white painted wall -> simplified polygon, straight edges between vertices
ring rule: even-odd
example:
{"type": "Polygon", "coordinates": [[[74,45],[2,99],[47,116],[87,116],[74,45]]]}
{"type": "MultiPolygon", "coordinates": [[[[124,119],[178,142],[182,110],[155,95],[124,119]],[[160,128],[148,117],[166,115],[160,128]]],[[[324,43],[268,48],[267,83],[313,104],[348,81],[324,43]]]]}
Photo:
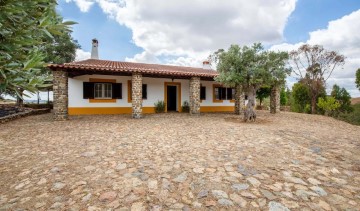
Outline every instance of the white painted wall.
{"type": "MultiPolygon", "coordinates": [[[[73,78],[69,78],[68,84],[69,90],[69,107],[131,107],[131,103],[128,103],[128,80],[131,80],[131,76],[119,76],[97,75],[84,75],[76,77],[73,78]],[[83,82],[88,82],[90,78],[112,79],[116,79],[116,83],[122,83],[122,99],[117,99],[115,103],[89,103],[89,99],[83,99],[83,82]]],[[[181,84],[181,105],[185,100],[189,102],[189,80],[181,79],[174,79],[174,81],[170,79],[158,78],[153,78],[143,77],[143,84],[147,84],[147,99],[143,99],[143,107],[154,107],[154,103],[160,100],[164,101],[164,82],[180,82],[181,84]]],[[[217,84],[217,82],[211,81],[201,81],[202,86],[206,86],[206,100],[202,100],[201,106],[231,106],[235,105],[228,100],[224,100],[223,103],[213,103],[213,84],[217,84]]]]}

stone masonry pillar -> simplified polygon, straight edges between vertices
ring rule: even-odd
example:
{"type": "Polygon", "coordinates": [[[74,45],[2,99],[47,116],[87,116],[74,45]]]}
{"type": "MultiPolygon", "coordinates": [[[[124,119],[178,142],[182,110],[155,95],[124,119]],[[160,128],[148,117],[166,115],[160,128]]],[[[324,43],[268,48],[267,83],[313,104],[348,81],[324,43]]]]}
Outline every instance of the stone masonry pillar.
{"type": "Polygon", "coordinates": [[[200,113],[200,77],[192,77],[190,80],[190,96],[189,94],[190,100],[190,114],[195,115],[199,115],[200,113]]]}
{"type": "Polygon", "coordinates": [[[239,115],[243,113],[244,99],[244,95],[241,85],[236,85],[235,88],[235,114],[239,115]]]}
{"type": "Polygon", "coordinates": [[[57,71],[53,71],[53,102],[54,120],[60,121],[67,120],[68,118],[68,73],[64,71],[60,71],[56,70],[57,71]]]}
{"type": "Polygon", "coordinates": [[[142,117],[142,75],[139,73],[133,73],[132,76],[132,117],[137,119],[142,117]]]}
{"type": "Polygon", "coordinates": [[[277,85],[273,85],[271,89],[270,100],[270,113],[279,113],[280,111],[280,87],[277,85]]]}

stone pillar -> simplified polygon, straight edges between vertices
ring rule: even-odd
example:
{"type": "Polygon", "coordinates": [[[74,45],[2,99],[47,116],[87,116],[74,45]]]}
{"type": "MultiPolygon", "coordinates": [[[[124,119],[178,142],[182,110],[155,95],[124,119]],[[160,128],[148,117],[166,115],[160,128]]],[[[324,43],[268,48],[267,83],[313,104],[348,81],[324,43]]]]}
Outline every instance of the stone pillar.
{"type": "Polygon", "coordinates": [[[132,76],[132,117],[137,119],[142,117],[142,75],[139,73],[133,73],[132,76]]]}
{"type": "Polygon", "coordinates": [[[271,89],[270,100],[270,113],[279,113],[280,111],[280,87],[277,85],[273,85],[271,89]]]}
{"type": "Polygon", "coordinates": [[[195,115],[199,115],[200,113],[200,77],[192,77],[190,80],[190,96],[189,94],[190,102],[190,114],[195,115]]]}
{"type": "Polygon", "coordinates": [[[236,85],[235,88],[235,114],[239,115],[243,113],[244,112],[243,108],[244,106],[244,102],[245,98],[244,93],[242,89],[241,85],[236,85]]]}
{"type": "Polygon", "coordinates": [[[53,102],[54,120],[60,121],[67,120],[68,118],[68,73],[65,71],[55,70],[57,71],[53,71],[53,102]]]}

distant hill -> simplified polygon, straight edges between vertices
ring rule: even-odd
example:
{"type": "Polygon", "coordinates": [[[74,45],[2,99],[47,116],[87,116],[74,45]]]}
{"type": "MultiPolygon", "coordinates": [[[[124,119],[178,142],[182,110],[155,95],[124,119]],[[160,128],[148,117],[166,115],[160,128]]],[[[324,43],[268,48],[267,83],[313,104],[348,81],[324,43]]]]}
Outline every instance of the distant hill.
{"type": "Polygon", "coordinates": [[[351,104],[360,104],[360,97],[356,97],[358,98],[352,98],[351,100],[351,104]]]}

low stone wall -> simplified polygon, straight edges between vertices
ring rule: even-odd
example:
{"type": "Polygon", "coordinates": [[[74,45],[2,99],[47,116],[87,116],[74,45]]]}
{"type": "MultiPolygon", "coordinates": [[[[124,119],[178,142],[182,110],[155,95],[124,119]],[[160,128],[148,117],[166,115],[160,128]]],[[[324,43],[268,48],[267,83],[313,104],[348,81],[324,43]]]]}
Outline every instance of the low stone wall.
{"type": "Polygon", "coordinates": [[[47,113],[51,112],[50,111],[49,107],[44,109],[29,109],[22,112],[17,113],[2,117],[0,117],[0,124],[16,119],[27,116],[33,115],[37,115],[47,113]]]}

